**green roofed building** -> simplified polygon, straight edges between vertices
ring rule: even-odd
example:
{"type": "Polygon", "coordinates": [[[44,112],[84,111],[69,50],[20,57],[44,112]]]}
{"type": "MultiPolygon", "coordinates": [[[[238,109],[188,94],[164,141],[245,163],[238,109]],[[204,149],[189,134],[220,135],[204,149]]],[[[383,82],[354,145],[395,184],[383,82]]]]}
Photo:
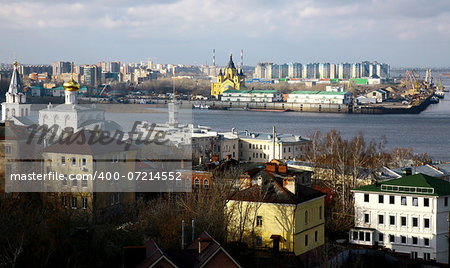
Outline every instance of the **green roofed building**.
{"type": "Polygon", "coordinates": [[[351,243],[368,246],[376,246],[391,250],[397,253],[406,254],[412,258],[448,264],[449,252],[448,236],[449,232],[449,218],[450,206],[449,202],[450,192],[450,182],[422,174],[406,175],[397,179],[380,182],[370,185],[362,186],[353,190],[354,195],[355,219],[355,227],[349,232],[349,239],[351,243]]]}

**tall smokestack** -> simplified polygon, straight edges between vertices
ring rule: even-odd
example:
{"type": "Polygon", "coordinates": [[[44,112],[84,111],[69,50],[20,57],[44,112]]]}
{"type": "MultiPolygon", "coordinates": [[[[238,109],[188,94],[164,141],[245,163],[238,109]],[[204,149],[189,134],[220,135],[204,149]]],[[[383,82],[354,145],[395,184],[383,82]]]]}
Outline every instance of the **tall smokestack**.
{"type": "Polygon", "coordinates": [[[243,69],[243,49],[241,49],[240,52],[240,64],[239,65],[241,66],[239,66],[242,71],[243,69]]]}
{"type": "Polygon", "coordinates": [[[277,159],[274,157],[276,156],[275,153],[275,148],[276,150],[275,146],[276,136],[275,126],[273,126],[273,159],[277,159]]]}
{"type": "Polygon", "coordinates": [[[215,49],[213,49],[213,54],[212,63],[213,67],[217,66],[215,64],[215,49]]]}

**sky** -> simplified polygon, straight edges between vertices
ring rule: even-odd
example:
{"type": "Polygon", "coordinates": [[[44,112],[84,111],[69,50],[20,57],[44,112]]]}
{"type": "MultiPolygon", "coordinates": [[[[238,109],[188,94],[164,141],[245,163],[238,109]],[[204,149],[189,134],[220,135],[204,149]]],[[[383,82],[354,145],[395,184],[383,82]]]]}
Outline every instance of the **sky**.
{"type": "Polygon", "coordinates": [[[140,62],[150,58],[156,63],[203,64],[212,62],[212,49],[216,49],[216,63],[223,66],[227,63],[230,51],[238,62],[240,49],[244,49],[244,65],[254,65],[258,62],[270,61],[275,63],[298,62],[304,63],[315,62],[356,62],[366,60],[384,62],[392,66],[443,67],[450,66],[450,0],[442,0],[258,0],[149,0],[133,1],[111,0],[63,0],[59,1],[39,0],[0,0],[0,62],[9,63],[13,61],[15,51],[19,62],[26,64],[48,64],[57,60],[73,61],[77,64],[103,61],[140,62]]]}

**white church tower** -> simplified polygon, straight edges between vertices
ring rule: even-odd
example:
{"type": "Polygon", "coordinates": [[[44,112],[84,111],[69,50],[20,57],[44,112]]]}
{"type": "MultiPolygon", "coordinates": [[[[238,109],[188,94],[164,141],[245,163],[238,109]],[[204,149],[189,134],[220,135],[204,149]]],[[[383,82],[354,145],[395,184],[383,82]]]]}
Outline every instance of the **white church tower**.
{"type": "Polygon", "coordinates": [[[15,58],[14,65],[14,69],[12,75],[11,80],[8,91],[6,94],[6,101],[2,103],[2,120],[3,122],[7,120],[13,120],[20,117],[29,116],[30,114],[31,104],[26,104],[26,96],[23,92],[23,88],[17,68],[18,64],[15,58]]]}

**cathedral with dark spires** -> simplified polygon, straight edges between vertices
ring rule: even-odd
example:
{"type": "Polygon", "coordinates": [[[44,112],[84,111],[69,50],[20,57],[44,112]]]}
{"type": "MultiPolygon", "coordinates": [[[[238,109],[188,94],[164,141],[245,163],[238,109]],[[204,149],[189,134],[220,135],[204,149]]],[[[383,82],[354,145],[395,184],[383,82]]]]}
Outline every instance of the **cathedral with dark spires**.
{"type": "Polygon", "coordinates": [[[231,53],[228,65],[222,72],[222,68],[217,77],[217,82],[211,84],[211,96],[217,97],[223,94],[223,92],[229,89],[241,90],[241,89],[245,88],[245,77],[242,69],[239,70],[236,68],[232,58],[232,54],[231,53]]]}

